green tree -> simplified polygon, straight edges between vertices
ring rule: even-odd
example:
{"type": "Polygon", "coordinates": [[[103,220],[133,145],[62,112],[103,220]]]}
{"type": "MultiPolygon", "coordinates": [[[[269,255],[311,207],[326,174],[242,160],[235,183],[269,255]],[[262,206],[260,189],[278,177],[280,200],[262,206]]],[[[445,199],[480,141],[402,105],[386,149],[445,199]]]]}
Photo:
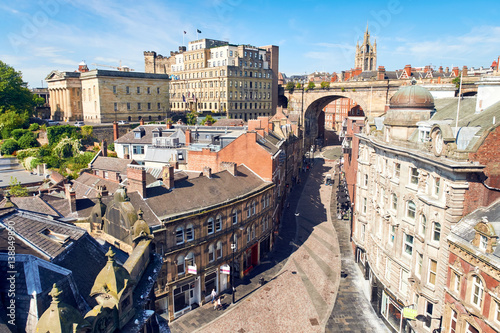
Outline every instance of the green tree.
{"type": "Polygon", "coordinates": [[[29,130],[23,129],[15,129],[11,131],[11,137],[16,140],[18,140],[25,134],[30,132],[29,130]]]}
{"type": "Polygon", "coordinates": [[[285,89],[286,90],[290,91],[294,89],[294,83],[291,81],[290,81],[286,84],[285,89]]]}
{"type": "Polygon", "coordinates": [[[17,72],[14,68],[0,61],[0,114],[4,113],[10,110],[19,114],[28,113],[28,115],[32,114],[34,106],[39,102],[39,98],[31,93],[26,86],[26,82],[23,82],[21,72],[17,72]]]}
{"type": "MultiPolygon", "coordinates": [[[[29,115],[26,113],[20,114],[13,110],[9,110],[3,113],[0,112],[0,131],[2,138],[6,139],[10,137],[13,130],[25,127],[28,123],[29,119],[29,115]]],[[[0,85],[2,84],[0,81],[0,85]]]]}
{"type": "Polygon", "coordinates": [[[51,146],[58,143],[62,137],[78,137],[77,133],[79,129],[79,128],[69,125],[63,125],[61,126],[52,126],[47,128],[47,136],[49,143],[51,146]]]}
{"type": "Polygon", "coordinates": [[[1,153],[4,155],[12,155],[14,152],[15,151],[19,149],[19,146],[17,141],[13,139],[9,139],[5,140],[0,149],[1,153]]]}
{"type": "Polygon", "coordinates": [[[208,121],[212,124],[215,123],[215,119],[210,115],[207,115],[203,121],[202,120],[202,125],[205,125],[208,121]]]}
{"type": "Polygon", "coordinates": [[[31,131],[35,131],[39,130],[40,126],[38,123],[32,123],[31,125],[30,123],[29,130],[31,131]]]}
{"type": "Polygon", "coordinates": [[[81,131],[82,135],[88,138],[89,137],[93,135],[93,126],[87,125],[85,125],[81,127],[81,131]]]}
{"type": "Polygon", "coordinates": [[[298,89],[301,89],[302,87],[301,83],[299,82],[298,81],[295,87],[298,89]]]}
{"type": "Polygon", "coordinates": [[[39,144],[34,133],[30,132],[29,132],[25,134],[18,140],[18,143],[21,149],[26,149],[39,146],[39,144]]]}
{"type": "Polygon", "coordinates": [[[28,192],[26,188],[22,186],[20,182],[15,177],[11,177],[10,186],[8,190],[9,190],[9,194],[16,197],[23,197],[28,196],[28,192]]]}
{"type": "Polygon", "coordinates": [[[458,89],[460,88],[460,77],[455,77],[452,81],[453,84],[455,84],[457,90],[458,89]]]}
{"type": "Polygon", "coordinates": [[[311,80],[308,84],[307,88],[306,89],[306,90],[313,89],[316,87],[315,83],[312,81],[311,80]]]}
{"type": "Polygon", "coordinates": [[[325,81],[322,81],[320,85],[322,89],[328,88],[330,87],[330,83],[325,81]]]}
{"type": "Polygon", "coordinates": [[[186,115],[187,124],[190,125],[196,125],[197,121],[197,115],[195,113],[191,112],[186,115]]]}

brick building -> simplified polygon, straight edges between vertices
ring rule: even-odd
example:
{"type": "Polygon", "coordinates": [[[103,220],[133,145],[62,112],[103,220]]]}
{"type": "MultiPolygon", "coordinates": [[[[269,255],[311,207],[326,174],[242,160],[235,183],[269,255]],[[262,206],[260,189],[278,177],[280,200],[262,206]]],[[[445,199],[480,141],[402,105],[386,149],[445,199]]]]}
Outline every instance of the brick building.
{"type": "Polygon", "coordinates": [[[349,98],[340,98],[331,102],[322,109],[325,114],[325,129],[332,130],[339,132],[342,130],[342,126],[344,119],[346,119],[348,115],[364,117],[364,112],[356,102],[349,98]]]}

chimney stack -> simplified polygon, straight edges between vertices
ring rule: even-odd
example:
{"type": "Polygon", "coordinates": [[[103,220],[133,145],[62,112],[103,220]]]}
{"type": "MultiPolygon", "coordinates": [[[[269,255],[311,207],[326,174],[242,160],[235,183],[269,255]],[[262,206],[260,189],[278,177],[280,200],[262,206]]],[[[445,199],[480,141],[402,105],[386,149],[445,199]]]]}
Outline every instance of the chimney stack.
{"type": "Polygon", "coordinates": [[[173,189],[174,187],[174,168],[172,165],[168,164],[168,165],[163,166],[162,171],[162,180],[165,187],[165,188],[169,189],[173,189]]]}
{"type": "Polygon", "coordinates": [[[222,171],[225,170],[229,171],[233,176],[236,176],[237,174],[237,164],[233,162],[222,162],[220,166],[220,168],[222,171]]]}
{"type": "Polygon", "coordinates": [[[97,189],[101,196],[102,197],[108,196],[109,195],[109,191],[107,189],[105,185],[97,185],[97,189]]]}
{"type": "Polygon", "coordinates": [[[129,164],[127,166],[127,171],[128,185],[127,192],[131,193],[137,191],[144,199],[146,196],[146,172],[144,167],[139,165],[129,164]]]}
{"type": "Polygon", "coordinates": [[[411,77],[411,64],[410,66],[409,64],[405,66],[404,71],[405,71],[408,78],[411,77]]]}
{"type": "Polygon", "coordinates": [[[101,145],[102,156],[105,157],[107,157],[108,156],[107,151],[107,144],[106,140],[102,140],[101,145]]]}
{"type": "Polygon", "coordinates": [[[463,71],[463,76],[467,76],[468,74],[468,70],[467,66],[463,66],[462,73],[463,71]]]}
{"type": "Polygon", "coordinates": [[[205,176],[210,179],[212,176],[211,168],[207,166],[206,165],[203,169],[203,176],[205,176]]]}
{"type": "Polygon", "coordinates": [[[72,213],[76,212],[76,191],[69,185],[71,184],[65,184],[65,191],[66,197],[69,203],[70,208],[70,212],[72,213]]]}
{"type": "Polygon", "coordinates": [[[171,129],[172,128],[172,124],[171,121],[167,121],[166,125],[166,129],[171,129]]]}
{"type": "Polygon", "coordinates": [[[113,139],[114,141],[118,139],[119,137],[118,123],[115,120],[113,123],[113,139]]]}
{"type": "Polygon", "coordinates": [[[459,75],[459,71],[458,67],[454,66],[456,67],[453,67],[452,72],[454,73],[455,77],[458,77],[459,75]]]}
{"type": "Polygon", "coordinates": [[[441,65],[439,68],[439,73],[443,73],[443,68],[441,65]]]}
{"type": "Polygon", "coordinates": [[[144,125],[144,118],[141,118],[140,121],[140,125],[144,125]]]}
{"type": "Polygon", "coordinates": [[[377,80],[384,80],[385,78],[385,67],[383,66],[379,66],[378,69],[377,76],[377,80]]]}
{"type": "Polygon", "coordinates": [[[191,143],[191,130],[187,129],[185,131],[185,142],[186,146],[189,146],[191,143]]]}

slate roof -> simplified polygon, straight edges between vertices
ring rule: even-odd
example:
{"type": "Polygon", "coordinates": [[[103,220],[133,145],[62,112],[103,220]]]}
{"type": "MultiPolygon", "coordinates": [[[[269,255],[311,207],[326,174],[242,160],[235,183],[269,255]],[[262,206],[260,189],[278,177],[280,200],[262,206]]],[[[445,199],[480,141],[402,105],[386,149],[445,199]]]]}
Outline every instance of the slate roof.
{"type": "Polygon", "coordinates": [[[129,164],[137,164],[133,159],[121,159],[117,158],[107,157],[98,156],[91,165],[91,169],[110,171],[116,172],[122,174],[126,174],[127,166],[129,164]]]}
{"type": "Polygon", "coordinates": [[[129,192],[128,195],[132,204],[136,209],[141,208],[144,212],[144,219],[151,225],[158,225],[162,219],[199,210],[237,198],[272,185],[272,183],[264,181],[245,166],[243,165],[237,168],[238,172],[237,176],[231,175],[228,171],[224,171],[212,174],[212,179],[202,176],[192,179],[186,179],[175,183],[175,188],[169,192],[165,187],[159,186],[147,189],[147,196],[145,200],[136,192],[129,192]]]}
{"type": "MultiPolygon", "coordinates": [[[[52,207],[39,196],[29,196],[27,197],[11,197],[9,200],[19,208],[26,211],[48,215],[55,217],[59,217],[64,216],[52,207]]],[[[0,208],[3,208],[5,206],[7,199],[4,198],[0,203],[0,208]]]]}
{"type": "MultiPolygon", "coordinates": [[[[16,209],[0,217],[0,224],[4,227],[13,226],[16,235],[22,239],[46,257],[52,259],[58,256],[71,246],[87,233],[85,230],[70,224],[59,222],[41,215],[31,213],[16,209]],[[61,238],[57,238],[57,235],[61,235],[61,238]]],[[[8,245],[3,242],[0,246],[0,250],[5,248],[8,245]]]]}
{"type": "Polygon", "coordinates": [[[476,231],[474,229],[477,223],[481,222],[483,217],[487,217],[488,223],[492,225],[495,231],[496,235],[500,236],[500,199],[486,207],[480,207],[468,215],[463,217],[458,223],[451,228],[451,232],[448,238],[449,240],[463,244],[469,248],[474,250],[477,254],[496,260],[497,267],[500,268],[500,245],[496,246],[493,253],[489,254],[484,253],[472,245],[472,241],[475,236],[476,231]]]}
{"type": "Polygon", "coordinates": [[[258,134],[257,133],[258,138],[256,142],[273,156],[279,151],[279,147],[278,147],[273,143],[277,139],[271,136],[267,135],[265,136],[267,137],[263,137],[258,134]]]}
{"type": "Polygon", "coordinates": [[[225,119],[220,119],[216,121],[213,125],[214,126],[242,126],[244,125],[244,121],[241,119],[227,119],[223,118],[225,119]]]}
{"type": "MultiPolygon", "coordinates": [[[[96,198],[98,195],[97,186],[100,185],[100,186],[105,185],[109,193],[112,194],[120,187],[119,183],[109,180],[101,178],[90,173],[84,172],[77,179],[73,181],[72,188],[75,190],[77,198],[96,198]]],[[[122,179],[125,179],[126,175],[126,172],[122,175],[122,179]]]]}

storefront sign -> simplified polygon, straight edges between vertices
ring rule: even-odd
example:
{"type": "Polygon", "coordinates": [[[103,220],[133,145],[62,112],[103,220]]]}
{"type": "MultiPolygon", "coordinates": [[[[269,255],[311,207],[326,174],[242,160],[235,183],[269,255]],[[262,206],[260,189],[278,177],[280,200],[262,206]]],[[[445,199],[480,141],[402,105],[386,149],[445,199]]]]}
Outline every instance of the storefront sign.
{"type": "Polygon", "coordinates": [[[416,309],[408,308],[404,308],[403,311],[403,317],[406,318],[413,320],[415,320],[417,315],[417,311],[416,309]]]}
{"type": "Polygon", "coordinates": [[[196,265],[192,265],[194,266],[188,266],[188,273],[191,274],[195,274],[196,276],[197,272],[197,268],[196,265]]]}
{"type": "Polygon", "coordinates": [[[225,274],[229,275],[230,273],[230,266],[228,265],[222,265],[220,268],[221,273],[224,274],[225,274]]]}

